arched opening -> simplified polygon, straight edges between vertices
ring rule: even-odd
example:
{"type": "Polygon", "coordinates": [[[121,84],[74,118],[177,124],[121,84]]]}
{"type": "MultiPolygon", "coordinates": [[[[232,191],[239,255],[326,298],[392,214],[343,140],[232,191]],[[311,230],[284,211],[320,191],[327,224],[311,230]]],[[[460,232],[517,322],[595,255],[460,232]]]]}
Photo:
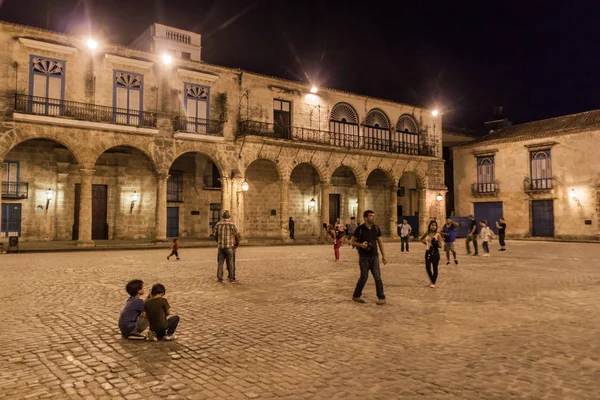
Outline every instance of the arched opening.
{"type": "Polygon", "coordinates": [[[367,188],[365,192],[365,209],[370,209],[374,211],[376,216],[376,223],[380,228],[383,234],[389,234],[390,225],[388,222],[391,215],[391,197],[390,193],[391,181],[387,174],[382,169],[374,169],[369,175],[366,182],[367,188]]]}
{"type": "Polygon", "coordinates": [[[349,224],[352,217],[356,218],[357,224],[362,223],[362,217],[357,217],[358,207],[358,188],[356,176],[350,167],[344,166],[339,166],[332,175],[329,199],[329,221],[323,221],[329,223],[334,224],[338,217],[344,225],[349,224]]]}
{"type": "Polygon", "coordinates": [[[319,174],[315,167],[307,163],[301,163],[294,168],[291,174],[290,180],[289,197],[289,215],[294,218],[295,224],[295,234],[296,238],[303,236],[318,236],[320,232],[320,214],[322,201],[319,200],[320,188],[320,179],[319,174]]]}
{"type": "Polygon", "coordinates": [[[358,115],[353,107],[347,103],[337,103],[332,109],[331,113],[329,130],[331,134],[331,144],[336,146],[356,148],[360,147],[359,134],[359,125],[358,115]]]}
{"type": "Polygon", "coordinates": [[[417,236],[419,232],[419,219],[423,210],[421,210],[422,206],[422,185],[420,180],[416,173],[412,172],[405,172],[401,177],[398,184],[397,199],[397,213],[398,221],[400,222],[405,218],[412,228],[413,235],[417,236]]]}
{"type": "Polygon", "coordinates": [[[367,115],[364,122],[365,127],[364,130],[364,147],[367,149],[382,151],[390,151],[391,147],[390,138],[390,125],[388,117],[386,116],[384,112],[378,109],[372,109],[367,115]]]}
{"type": "MultiPolygon", "coordinates": [[[[157,183],[156,172],[153,161],[144,153],[138,149],[127,146],[117,146],[105,150],[97,159],[94,167],[95,171],[92,180],[92,240],[135,239],[153,238],[156,226],[156,209],[157,183]]],[[[78,221],[81,195],[81,186],[76,183],[75,206],[75,220],[78,221]]],[[[74,231],[74,239],[78,239],[78,232],[74,231]]]]}
{"type": "Polygon", "coordinates": [[[280,211],[281,205],[281,188],[280,177],[275,163],[269,160],[260,159],[252,162],[246,169],[245,178],[249,186],[249,191],[239,194],[244,196],[244,234],[248,237],[280,237],[281,231],[280,211]]]}
{"type": "Polygon", "coordinates": [[[181,155],[174,161],[169,170],[169,177],[167,181],[167,211],[166,232],[167,238],[184,237],[207,238],[213,235],[214,226],[220,220],[221,210],[230,209],[230,205],[222,205],[221,186],[221,172],[216,164],[208,155],[197,152],[189,152],[181,155]]]}
{"type": "Polygon", "coordinates": [[[74,194],[74,185],[79,169],[77,159],[69,148],[52,140],[44,139],[30,139],[16,145],[5,155],[0,177],[2,182],[1,219],[0,237],[19,236],[25,241],[47,240],[71,240],[74,223],[72,209],[74,194]]]}
{"type": "Polygon", "coordinates": [[[405,114],[399,117],[396,126],[396,130],[394,135],[393,146],[397,149],[396,152],[407,154],[419,154],[419,150],[420,146],[418,125],[415,119],[411,115],[405,114]]]}

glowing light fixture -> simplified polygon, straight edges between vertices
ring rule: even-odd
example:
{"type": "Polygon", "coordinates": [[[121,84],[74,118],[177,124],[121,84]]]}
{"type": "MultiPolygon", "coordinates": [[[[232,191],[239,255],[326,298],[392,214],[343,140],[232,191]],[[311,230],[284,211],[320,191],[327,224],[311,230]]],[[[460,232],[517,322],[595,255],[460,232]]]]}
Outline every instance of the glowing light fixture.
{"type": "Polygon", "coordinates": [[[162,60],[165,65],[169,65],[172,64],[173,60],[172,56],[166,53],[161,56],[162,60]]]}
{"type": "Polygon", "coordinates": [[[436,196],[436,200],[438,201],[442,201],[443,199],[443,197],[441,193],[440,193],[436,196]]]}
{"type": "Polygon", "coordinates": [[[433,110],[432,110],[431,114],[433,115],[431,116],[437,117],[439,114],[439,110],[435,109],[433,110]]]}
{"type": "Polygon", "coordinates": [[[96,40],[89,38],[87,41],[87,45],[88,49],[92,50],[97,49],[98,45],[98,42],[96,40]]]}
{"type": "Polygon", "coordinates": [[[134,207],[136,202],[138,201],[139,197],[139,196],[135,190],[131,195],[131,202],[130,209],[130,213],[132,213],[134,207]]]}
{"type": "Polygon", "coordinates": [[[249,185],[246,180],[244,180],[241,185],[241,189],[243,192],[247,192],[249,188],[249,185]]]}
{"type": "Polygon", "coordinates": [[[49,205],[50,202],[53,197],[53,192],[50,187],[46,192],[46,200],[47,198],[46,206],[45,210],[46,212],[47,213],[49,205]]]}
{"type": "Polygon", "coordinates": [[[316,94],[318,92],[318,88],[316,86],[312,86],[310,90],[311,93],[316,94]]]}
{"type": "Polygon", "coordinates": [[[577,199],[577,195],[574,189],[571,189],[570,193],[569,194],[570,198],[573,199],[577,199]]]}

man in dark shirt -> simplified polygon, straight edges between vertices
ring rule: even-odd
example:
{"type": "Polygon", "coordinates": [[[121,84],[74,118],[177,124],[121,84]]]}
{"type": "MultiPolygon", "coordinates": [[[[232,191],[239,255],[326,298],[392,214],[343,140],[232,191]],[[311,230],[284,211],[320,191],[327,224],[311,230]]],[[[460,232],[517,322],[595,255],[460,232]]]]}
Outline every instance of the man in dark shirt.
{"type": "Polygon", "coordinates": [[[288,224],[290,239],[294,240],[295,226],[295,222],[292,217],[289,217],[289,221],[288,224]]]}
{"type": "Polygon", "coordinates": [[[474,256],[478,256],[477,230],[477,221],[475,220],[473,215],[469,215],[470,223],[470,228],[467,237],[466,242],[467,254],[471,254],[470,247],[470,242],[473,242],[474,250],[474,256]]]}
{"type": "Polygon", "coordinates": [[[365,222],[356,228],[350,244],[358,249],[359,255],[360,277],[357,283],[353,296],[353,300],[359,303],[365,303],[365,300],[361,298],[362,292],[368,278],[370,270],[375,281],[376,291],[378,299],[376,305],[382,305],[386,303],[381,276],[377,245],[381,251],[383,265],[387,263],[384,252],[380,228],[374,224],[375,214],[372,210],[366,210],[363,215],[365,222]]]}
{"type": "Polygon", "coordinates": [[[506,251],[505,235],[506,231],[506,224],[504,218],[499,218],[500,223],[499,224],[497,220],[496,223],[496,227],[498,230],[499,242],[501,246],[500,251],[506,251]]]}

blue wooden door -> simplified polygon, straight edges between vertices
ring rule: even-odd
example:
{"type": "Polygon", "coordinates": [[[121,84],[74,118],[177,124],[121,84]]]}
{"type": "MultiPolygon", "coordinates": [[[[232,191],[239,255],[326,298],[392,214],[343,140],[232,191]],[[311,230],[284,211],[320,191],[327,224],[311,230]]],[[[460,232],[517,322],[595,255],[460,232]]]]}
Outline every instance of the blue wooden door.
{"type": "Polygon", "coordinates": [[[2,204],[2,214],[1,227],[2,237],[21,236],[21,204],[2,204]]]}
{"type": "Polygon", "coordinates": [[[167,207],[167,237],[174,238],[179,236],[179,207],[167,207]]]}
{"type": "Polygon", "coordinates": [[[499,221],[499,218],[503,217],[503,211],[502,202],[481,202],[479,203],[474,203],[474,216],[478,224],[478,232],[480,231],[480,227],[479,223],[483,220],[487,220],[488,225],[497,236],[498,231],[494,222],[499,221]]]}
{"type": "Polygon", "coordinates": [[[540,237],[554,237],[554,225],[553,204],[553,200],[534,200],[532,203],[532,235],[540,237]]]}
{"type": "Polygon", "coordinates": [[[411,236],[416,237],[420,236],[419,235],[419,219],[418,215],[416,216],[403,216],[400,218],[400,222],[404,219],[406,219],[408,224],[410,225],[412,230],[411,235],[411,236]]]}

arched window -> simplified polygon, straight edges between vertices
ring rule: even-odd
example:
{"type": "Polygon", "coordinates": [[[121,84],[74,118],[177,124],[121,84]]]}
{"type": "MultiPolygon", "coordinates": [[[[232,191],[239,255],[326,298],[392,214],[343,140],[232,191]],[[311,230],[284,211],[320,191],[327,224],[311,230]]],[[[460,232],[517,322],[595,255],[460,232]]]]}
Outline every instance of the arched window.
{"type": "Polygon", "coordinates": [[[394,136],[393,145],[395,151],[407,154],[419,154],[419,132],[416,120],[411,116],[407,114],[399,116],[396,126],[396,131],[394,136]]]}
{"type": "Polygon", "coordinates": [[[484,157],[477,157],[477,193],[489,193],[495,191],[495,185],[494,156],[486,156],[484,157]]]}
{"type": "Polygon", "coordinates": [[[330,131],[331,133],[330,144],[337,146],[359,148],[359,138],[358,117],[356,112],[352,106],[346,103],[337,103],[333,108],[331,112],[330,123],[330,131]]]}
{"type": "Polygon", "coordinates": [[[550,148],[545,150],[530,151],[531,169],[531,189],[535,190],[550,189],[552,188],[552,179],[551,156],[550,148]]]}
{"type": "Polygon", "coordinates": [[[390,151],[390,125],[389,120],[382,110],[376,109],[372,109],[367,115],[364,122],[365,127],[364,134],[364,147],[368,149],[383,151],[390,151]]]}

